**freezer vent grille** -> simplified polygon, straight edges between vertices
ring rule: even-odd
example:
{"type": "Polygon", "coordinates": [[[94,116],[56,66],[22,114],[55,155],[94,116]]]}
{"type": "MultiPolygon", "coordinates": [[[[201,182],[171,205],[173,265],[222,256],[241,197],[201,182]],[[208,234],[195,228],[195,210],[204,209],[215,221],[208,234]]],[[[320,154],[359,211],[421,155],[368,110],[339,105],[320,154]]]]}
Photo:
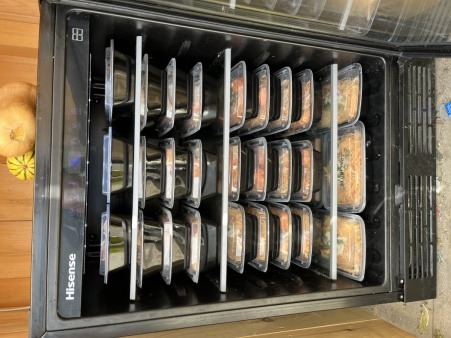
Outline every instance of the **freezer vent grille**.
{"type": "Polygon", "coordinates": [[[401,169],[401,179],[404,195],[402,210],[403,223],[401,227],[400,250],[400,258],[401,262],[400,277],[406,283],[399,283],[404,290],[404,301],[414,301],[434,298],[436,294],[436,248],[437,244],[436,227],[436,157],[435,102],[435,59],[401,59],[400,106],[401,112],[400,117],[401,155],[400,159],[401,169]]]}
{"type": "Polygon", "coordinates": [[[412,66],[407,69],[407,88],[409,95],[407,102],[408,103],[407,110],[408,145],[408,152],[411,154],[432,154],[433,141],[433,111],[432,107],[433,103],[432,86],[432,71],[430,67],[416,66],[412,66]]]}
{"type": "Polygon", "coordinates": [[[406,223],[409,241],[407,250],[409,266],[408,271],[408,278],[411,279],[430,277],[434,276],[434,266],[432,261],[434,258],[434,233],[433,226],[434,222],[433,203],[433,199],[434,189],[432,176],[417,176],[409,175],[406,196],[406,223]]]}

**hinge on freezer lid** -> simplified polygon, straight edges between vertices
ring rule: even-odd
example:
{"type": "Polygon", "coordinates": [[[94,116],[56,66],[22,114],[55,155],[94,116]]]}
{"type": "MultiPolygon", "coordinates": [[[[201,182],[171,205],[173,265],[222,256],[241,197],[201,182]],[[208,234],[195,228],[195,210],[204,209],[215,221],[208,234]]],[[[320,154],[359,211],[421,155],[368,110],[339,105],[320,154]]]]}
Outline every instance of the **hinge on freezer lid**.
{"type": "Polygon", "coordinates": [[[398,286],[403,292],[401,300],[407,302],[434,298],[436,294],[436,206],[435,187],[436,165],[435,118],[435,59],[405,59],[400,61],[400,145],[401,151],[400,184],[395,187],[395,204],[400,206],[401,219],[400,246],[400,268],[398,282],[398,286]]]}

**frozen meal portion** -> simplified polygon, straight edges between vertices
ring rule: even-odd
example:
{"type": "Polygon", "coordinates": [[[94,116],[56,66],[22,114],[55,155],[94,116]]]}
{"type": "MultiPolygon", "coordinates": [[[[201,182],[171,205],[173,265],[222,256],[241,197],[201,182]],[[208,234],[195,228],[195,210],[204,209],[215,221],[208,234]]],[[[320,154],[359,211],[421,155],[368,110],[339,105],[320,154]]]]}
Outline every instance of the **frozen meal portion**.
{"type": "Polygon", "coordinates": [[[180,122],[179,127],[180,136],[185,137],[189,136],[197,132],[201,127],[202,122],[203,96],[203,70],[202,63],[198,62],[190,71],[188,77],[188,100],[189,100],[186,114],[183,114],[183,120],[180,122]]]}
{"type": "Polygon", "coordinates": [[[247,100],[246,115],[244,125],[239,129],[238,134],[243,135],[248,134],[262,130],[267,126],[269,119],[270,93],[270,70],[268,65],[264,64],[252,72],[252,81],[248,81],[247,85],[248,89],[247,94],[247,100]]]}
{"type": "Polygon", "coordinates": [[[291,259],[292,241],[292,219],[291,212],[288,206],[276,203],[268,203],[268,209],[270,216],[270,230],[272,238],[272,245],[270,248],[271,263],[285,270],[289,268],[291,259]]]}
{"type": "Polygon", "coordinates": [[[197,283],[199,278],[200,268],[201,242],[201,215],[199,211],[193,208],[182,206],[181,211],[182,217],[189,227],[189,258],[188,256],[189,265],[186,272],[193,282],[197,283]]]}
{"type": "Polygon", "coordinates": [[[296,75],[293,80],[294,81],[293,88],[294,86],[293,95],[293,109],[291,122],[290,126],[284,135],[291,135],[307,131],[311,127],[313,120],[313,114],[314,104],[313,100],[314,96],[314,89],[313,72],[308,69],[296,75]]]}
{"type": "Polygon", "coordinates": [[[235,137],[230,139],[229,158],[229,168],[228,166],[229,177],[228,190],[229,198],[233,200],[238,200],[240,191],[240,186],[241,164],[241,143],[239,138],[235,137]]]}
{"type": "Polygon", "coordinates": [[[203,169],[202,142],[198,138],[193,140],[187,141],[184,144],[188,150],[190,154],[189,162],[190,166],[190,170],[189,195],[186,196],[184,200],[185,203],[195,208],[199,207],[201,198],[202,182],[203,177],[202,176],[203,169]]]}
{"type": "MultiPolygon", "coordinates": [[[[229,141],[229,159],[227,171],[228,181],[228,195],[230,201],[237,201],[239,198],[240,189],[241,171],[241,142],[239,137],[231,137],[229,141]]],[[[217,154],[219,169],[219,177],[222,177],[223,169],[222,171],[223,161],[223,147],[221,144],[217,149],[217,154]]],[[[217,184],[218,186],[218,191],[222,193],[222,186],[221,181],[223,180],[218,180],[217,184]]]]}
{"type": "MultiPolygon", "coordinates": [[[[343,69],[338,72],[338,117],[337,121],[339,126],[351,125],[357,121],[360,115],[362,88],[362,69],[360,64],[355,63],[343,69]]],[[[321,82],[322,86],[321,90],[322,94],[322,102],[321,119],[315,126],[315,130],[330,128],[331,118],[331,90],[330,77],[328,77],[321,82]]]]}
{"type": "Polygon", "coordinates": [[[256,225],[256,234],[253,240],[254,241],[253,246],[255,249],[255,254],[253,259],[248,264],[261,271],[266,272],[268,266],[269,252],[269,216],[268,209],[263,205],[255,203],[247,202],[244,205],[246,216],[251,218],[255,221],[256,225]]]}
{"type": "Polygon", "coordinates": [[[286,202],[289,201],[291,193],[292,167],[292,150],[290,141],[286,139],[270,142],[268,144],[268,168],[267,191],[267,200],[282,202],[286,202]]]}
{"type": "MultiPolygon", "coordinates": [[[[366,160],[365,151],[365,129],[362,122],[359,122],[353,126],[339,129],[338,134],[337,193],[338,198],[337,201],[338,210],[346,212],[360,212],[364,209],[366,202],[366,171],[365,164],[366,160]]],[[[330,135],[326,135],[325,140],[325,144],[329,144],[327,148],[325,158],[326,160],[324,180],[323,202],[326,208],[330,208],[330,186],[331,182],[330,167],[330,161],[331,155],[330,150],[330,135]]]]}
{"type": "MultiPolygon", "coordinates": [[[[361,217],[357,215],[339,213],[337,217],[337,272],[345,276],[359,281],[363,281],[365,270],[366,250],[365,226],[361,217]]],[[[326,213],[322,213],[314,215],[313,230],[313,261],[317,264],[324,267],[328,267],[330,256],[330,215],[326,213]]]]}
{"type": "Polygon", "coordinates": [[[241,198],[254,201],[262,201],[266,198],[267,174],[267,160],[268,156],[267,149],[267,143],[264,137],[257,138],[244,142],[243,141],[241,155],[241,198]]]}
{"type": "Polygon", "coordinates": [[[292,72],[290,67],[285,67],[273,74],[270,86],[271,90],[270,105],[270,112],[269,121],[267,127],[262,131],[261,135],[268,135],[273,134],[287,130],[290,126],[292,114],[292,72]]]}
{"type": "Polygon", "coordinates": [[[239,128],[243,125],[245,117],[246,103],[246,65],[244,61],[242,61],[232,68],[231,73],[230,96],[230,125],[231,131],[239,128]]]}
{"type": "Polygon", "coordinates": [[[244,209],[241,205],[234,203],[230,202],[228,209],[228,221],[227,244],[227,251],[228,265],[236,271],[242,273],[244,269],[245,247],[245,214],[244,209]]]}
{"type": "Polygon", "coordinates": [[[312,257],[312,244],[313,226],[312,213],[309,207],[298,203],[292,203],[290,206],[292,217],[293,246],[292,249],[292,262],[304,268],[308,268],[310,266],[312,257]]]}
{"type": "Polygon", "coordinates": [[[291,199],[297,201],[308,202],[312,199],[312,195],[314,191],[314,182],[317,187],[316,181],[319,181],[321,188],[321,181],[317,174],[314,175],[314,170],[318,170],[322,167],[321,163],[320,154],[313,150],[313,146],[311,142],[307,140],[292,142],[293,159],[292,166],[293,178],[291,199]],[[315,163],[319,160],[319,164],[315,163]],[[314,161],[314,154],[316,158],[314,161]]]}

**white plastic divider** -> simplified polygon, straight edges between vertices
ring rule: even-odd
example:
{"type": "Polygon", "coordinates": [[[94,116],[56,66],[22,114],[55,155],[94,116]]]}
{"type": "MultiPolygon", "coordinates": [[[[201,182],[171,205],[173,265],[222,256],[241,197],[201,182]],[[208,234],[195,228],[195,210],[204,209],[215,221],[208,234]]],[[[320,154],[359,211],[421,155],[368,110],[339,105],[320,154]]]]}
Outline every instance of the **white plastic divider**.
{"type": "Polygon", "coordinates": [[[132,210],[131,248],[130,285],[130,293],[129,297],[131,301],[136,299],[137,271],[137,247],[138,225],[138,215],[139,207],[138,203],[139,173],[139,161],[140,141],[141,119],[141,79],[142,57],[142,36],[136,36],[136,52],[135,83],[134,130],[133,145],[134,143],[133,154],[133,175],[132,210]]]}
{"type": "MultiPolygon", "coordinates": [[[[228,170],[222,170],[222,179],[221,222],[220,268],[220,292],[226,292],[227,286],[227,242],[228,220],[228,170]]],[[[230,116],[230,94],[231,88],[230,84],[231,76],[231,48],[226,48],[224,56],[224,103],[223,134],[223,149],[222,168],[228,168],[229,160],[230,116]]]]}
{"type": "Polygon", "coordinates": [[[330,279],[335,280],[337,279],[337,202],[338,198],[337,191],[338,178],[337,176],[338,172],[337,168],[338,160],[338,64],[331,64],[331,75],[330,79],[331,83],[331,141],[330,147],[331,155],[331,159],[330,163],[331,167],[330,202],[331,200],[330,211],[330,240],[329,275],[330,279]]]}

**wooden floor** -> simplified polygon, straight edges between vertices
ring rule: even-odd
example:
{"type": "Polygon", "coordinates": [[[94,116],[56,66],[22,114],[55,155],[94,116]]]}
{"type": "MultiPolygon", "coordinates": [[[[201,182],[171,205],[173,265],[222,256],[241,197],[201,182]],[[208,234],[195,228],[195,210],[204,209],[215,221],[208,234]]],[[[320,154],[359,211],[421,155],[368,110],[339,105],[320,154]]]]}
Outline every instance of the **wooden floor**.
{"type": "MultiPolygon", "coordinates": [[[[4,158],[0,156],[0,337],[14,337],[27,336],[28,318],[28,310],[30,299],[30,272],[33,182],[29,181],[19,181],[9,174],[4,158]]],[[[182,335],[188,337],[196,337],[202,335],[220,337],[238,337],[254,335],[313,336],[333,335],[335,337],[404,337],[408,336],[405,332],[359,309],[347,309],[312,313],[225,324],[165,332],[151,335],[153,337],[176,337],[182,335]]],[[[39,22],[38,9],[38,0],[1,0],[0,7],[0,86],[12,81],[25,81],[36,84],[39,22]]]]}

